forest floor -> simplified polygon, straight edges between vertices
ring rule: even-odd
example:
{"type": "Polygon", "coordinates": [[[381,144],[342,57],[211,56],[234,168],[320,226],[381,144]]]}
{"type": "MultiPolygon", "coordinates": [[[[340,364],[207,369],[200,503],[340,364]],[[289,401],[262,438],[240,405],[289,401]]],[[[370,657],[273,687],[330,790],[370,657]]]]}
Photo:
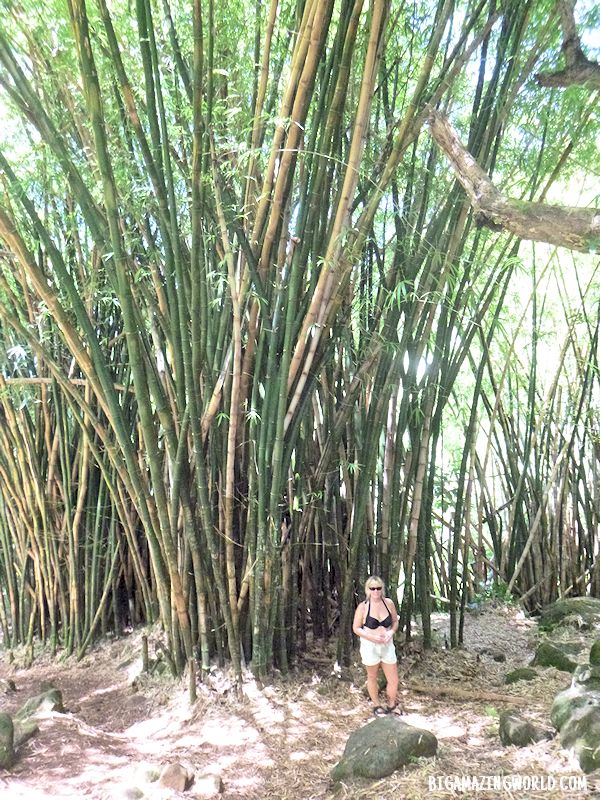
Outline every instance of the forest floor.
{"type": "Polygon", "coordinates": [[[504,685],[505,672],[530,662],[536,643],[537,625],[510,606],[488,606],[466,618],[464,649],[444,649],[449,619],[439,614],[432,621],[439,648],[424,653],[411,641],[400,664],[405,722],[432,731],[439,739],[438,755],[433,759],[419,759],[386,779],[332,784],[328,774],[340,758],[350,733],[373,719],[364,689],[364,671],[357,658],[348,676],[340,677],[332,648],[313,649],[290,678],[260,688],[249,676],[243,685],[244,699],[238,700],[227,672],[216,669],[198,689],[198,701],[191,707],[185,684],[165,676],[140,674],[142,631],[99,644],[79,662],[72,658],[59,661],[41,653],[28,669],[22,665],[25,654],[15,652],[11,664],[6,651],[0,650],[0,679],[12,679],[18,691],[0,694],[0,711],[12,713],[50,682],[62,692],[66,713],[49,712],[39,718],[40,731],[19,748],[17,762],[11,772],[0,771],[0,797],[4,800],[51,798],[113,800],[136,797],[157,800],[196,796],[193,785],[184,795],[162,789],[155,779],[165,765],[178,762],[195,773],[198,787],[203,777],[216,776],[222,780],[222,800],[314,800],[461,798],[575,799],[600,795],[600,778],[583,775],[573,755],[562,749],[557,738],[521,748],[502,746],[498,736],[498,713],[512,706],[533,721],[549,727],[549,712],[555,694],[570,684],[570,676],[550,668],[540,669],[535,681],[504,685]],[[503,776],[530,783],[533,788],[493,789],[493,778],[503,776]],[[470,775],[484,780],[479,790],[460,791],[457,782],[470,775]]]}

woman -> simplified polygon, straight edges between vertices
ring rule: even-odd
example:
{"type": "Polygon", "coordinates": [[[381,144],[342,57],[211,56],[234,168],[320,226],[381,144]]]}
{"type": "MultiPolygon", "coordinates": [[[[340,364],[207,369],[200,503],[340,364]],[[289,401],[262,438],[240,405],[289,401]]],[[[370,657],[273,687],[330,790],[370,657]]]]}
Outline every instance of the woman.
{"type": "Polygon", "coordinates": [[[397,694],[398,690],[398,675],[397,660],[393,638],[400,622],[392,599],[385,597],[385,589],[382,579],[377,576],[370,576],[365,583],[366,600],[360,603],[356,610],[353,625],[353,631],[360,639],[360,650],[362,661],[366,668],[368,693],[374,705],[373,711],[377,717],[391,712],[398,708],[397,694]],[[388,707],[384,708],[379,703],[379,695],[377,677],[380,666],[383,670],[387,683],[386,691],[388,700],[388,707]]]}

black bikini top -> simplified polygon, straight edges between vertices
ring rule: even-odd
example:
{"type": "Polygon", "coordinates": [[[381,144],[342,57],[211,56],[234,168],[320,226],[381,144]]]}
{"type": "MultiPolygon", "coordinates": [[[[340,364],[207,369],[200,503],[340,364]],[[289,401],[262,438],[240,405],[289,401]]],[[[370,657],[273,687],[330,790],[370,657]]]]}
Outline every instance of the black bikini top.
{"type": "Polygon", "coordinates": [[[389,615],[382,620],[378,620],[377,618],[370,616],[370,599],[368,604],[367,615],[363,626],[373,630],[379,627],[390,628],[392,625],[392,618],[391,613],[383,598],[382,601],[389,615]]]}

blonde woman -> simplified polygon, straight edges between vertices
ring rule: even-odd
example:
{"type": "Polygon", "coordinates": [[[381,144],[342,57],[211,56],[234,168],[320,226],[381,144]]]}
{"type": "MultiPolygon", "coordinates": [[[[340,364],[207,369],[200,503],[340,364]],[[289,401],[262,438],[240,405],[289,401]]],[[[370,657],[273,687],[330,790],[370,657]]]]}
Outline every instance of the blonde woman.
{"type": "Polygon", "coordinates": [[[367,672],[367,685],[369,696],[374,705],[373,712],[377,717],[391,712],[398,708],[397,694],[398,690],[398,675],[397,660],[393,638],[398,627],[399,621],[395,606],[390,598],[385,597],[385,588],[382,578],[374,575],[368,578],[365,584],[366,599],[358,605],[354,616],[353,631],[360,639],[360,648],[361,658],[367,672]],[[380,706],[377,677],[380,666],[382,668],[387,681],[386,691],[388,700],[387,708],[380,706]]]}

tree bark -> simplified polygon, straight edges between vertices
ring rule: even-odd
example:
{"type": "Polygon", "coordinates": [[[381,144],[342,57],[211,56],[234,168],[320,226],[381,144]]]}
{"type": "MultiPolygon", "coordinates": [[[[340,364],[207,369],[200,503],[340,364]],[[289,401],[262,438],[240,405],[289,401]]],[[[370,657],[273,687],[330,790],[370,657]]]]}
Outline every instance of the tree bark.
{"type": "Polygon", "coordinates": [[[479,225],[509,232],[522,239],[539,241],[581,252],[596,252],[600,244],[600,209],[568,207],[504,198],[488,176],[462,144],[457,133],[447,118],[435,110],[430,116],[429,124],[432,137],[451,163],[457,178],[467,193],[479,225]]]}
{"type": "Polygon", "coordinates": [[[535,75],[536,82],[542,87],[553,87],[564,88],[574,85],[582,85],[590,89],[600,89],[600,64],[587,59],[582,50],[574,16],[575,0],[558,0],[557,6],[560,16],[563,33],[563,43],[561,48],[565,58],[566,68],[558,71],[539,73],[535,75]]]}

